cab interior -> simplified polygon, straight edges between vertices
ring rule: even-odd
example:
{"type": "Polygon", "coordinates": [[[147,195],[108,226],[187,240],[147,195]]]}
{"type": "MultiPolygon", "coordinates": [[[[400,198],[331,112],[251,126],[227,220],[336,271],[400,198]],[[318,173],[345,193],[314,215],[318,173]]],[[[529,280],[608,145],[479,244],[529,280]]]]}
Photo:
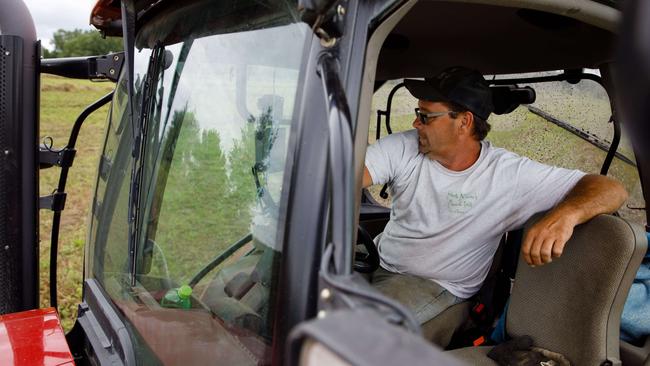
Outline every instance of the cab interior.
{"type": "MultiPolygon", "coordinates": [[[[603,129],[598,162],[576,167],[590,173],[610,174],[621,180],[622,164],[629,171],[636,171],[632,149],[617,141],[620,132],[614,106],[615,100],[611,86],[611,75],[616,47],[619,11],[612,6],[592,1],[565,2],[557,1],[411,1],[387,15],[374,31],[368,44],[365,72],[355,140],[355,165],[358,188],[367,144],[390,133],[408,128],[413,119],[410,115],[417,102],[400,84],[403,78],[429,78],[447,67],[459,65],[479,70],[491,84],[495,97],[495,112],[489,120],[494,130],[486,137],[506,141],[499,136],[507,135],[509,120],[521,120],[536,125],[528,138],[542,142],[536,150],[562,152],[558,145],[569,140],[549,140],[544,137],[548,130],[558,129],[587,141],[591,131],[579,126],[573,131],[551,122],[549,118],[530,117],[536,110],[549,108],[549,115],[560,114],[571,123],[571,113],[581,115],[584,120],[593,117],[583,115],[594,106],[568,112],[554,111],[552,100],[572,98],[579,104],[586,101],[587,96],[579,86],[584,81],[600,88],[598,99],[609,108],[600,118],[598,130],[603,129]],[[554,93],[557,88],[559,94],[549,99],[543,94],[554,93]]],[[[454,306],[423,326],[423,336],[438,346],[449,350],[467,345],[473,335],[469,330],[477,324],[476,304],[488,303],[488,327],[494,325],[491,321],[499,317],[512,288],[503,282],[516,281],[517,257],[522,231],[505,233],[484,287],[490,287],[468,301],[454,306]]],[[[390,200],[386,187],[374,187],[360,192],[358,243],[380,234],[390,216],[390,200]]],[[[637,174],[626,178],[625,184],[630,196],[619,214],[638,229],[645,225],[645,214],[636,208],[645,206],[637,174]]],[[[632,341],[612,341],[610,336],[607,347],[620,349],[620,357],[624,365],[643,365],[650,357],[650,344],[645,337],[632,341]]],[[[645,252],[645,233],[637,230],[639,244],[627,272],[627,279],[618,292],[625,292],[618,298],[624,298],[632,281],[630,273],[634,274],[645,252]]],[[[506,147],[523,155],[532,151],[524,149],[517,151],[519,145],[530,144],[521,134],[511,134],[506,147]]],[[[605,222],[600,224],[614,232],[613,223],[605,222]]],[[[368,272],[363,263],[355,267],[362,272],[368,272]]],[[[523,322],[534,322],[534,316],[523,322]]],[[[368,256],[356,255],[363,261],[368,256]]],[[[590,324],[584,324],[585,329],[591,329],[590,324]]],[[[551,158],[549,163],[559,164],[551,158]]],[[[602,265],[608,266],[606,258],[602,265]]]]}
{"type": "MultiPolygon", "coordinates": [[[[547,143],[541,150],[567,152],[558,148],[567,145],[564,138],[546,140],[547,132],[558,127],[532,115],[527,105],[540,102],[545,90],[562,89],[559,99],[580,99],[592,94],[605,101],[609,110],[600,122],[612,135],[616,123],[607,123],[611,111],[608,93],[586,91],[573,87],[583,78],[593,83],[597,75],[609,91],[607,75],[613,57],[619,11],[603,3],[584,0],[568,3],[561,0],[527,1],[508,0],[444,1],[410,0],[390,9],[377,9],[378,17],[367,43],[354,145],[354,165],[359,189],[366,148],[369,141],[386,135],[388,116],[393,131],[409,127],[414,104],[403,89],[396,89],[402,78],[420,78],[432,76],[448,66],[461,65],[481,71],[501,93],[500,115],[491,117],[494,130],[488,139],[493,139],[497,133],[514,135],[507,127],[516,116],[519,125],[535,125],[533,129],[517,130],[512,148],[531,145],[531,140],[542,140],[547,143]],[[396,90],[391,103],[389,95],[396,90]]],[[[167,291],[181,283],[170,283],[167,265],[160,247],[164,242],[162,235],[157,235],[158,244],[152,239],[147,250],[161,257],[162,273],[143,270],[138,279],[142,285],[124,296],[130,301],[117,302],[117,306],[135,326],[154,354],[171,363],[191,362],[222,357],[221,349],[241,349],[228,363],[239,363],[238,357],[259,364],[270,351],[271,337],[267,314],[274,314],[268,301],[271,280],[255,273],[256,266],[271,268],[278,259],[272,250],[261,250],[262,245],[247,234],[200,269],[189,283],[196,284],[211,270],[222,265],[220,274],[208,285],[196,289],[197,313],[163,308],[158,304],[167,291]],[[169,347],[169,343],[157,337],[162,334],[174,334],[175,342],[197,337],[197,347],[169,347]],[[210,347],[210,353],[200,346],[206,342],[219,343],[225,347],[210,347]],[[192,324],[210,324],[211,329],[204,330],[192,324]],[[220,340],[234,334],[227,342],[220,340]]],[[[466,301],[423,327],[423,336],[436,345],[450,350],[465,345],[458,337],[466,328],[473,303],[466,301]]],[[[382,186],[358,196],[359,226],[372,238],[382,231],[390,215],[386,201],[380,201],[382,186]]],[[[634,343],[613,341],[625,365],[642,365],[650,353],[650,345],[644,339],[634,343]]],[[[508,282],[515,266],[504,251],[502,259],[493,265],[494,278],[508,282]]],[[[500,305],[487,308],[497,317],[510,291],[504,293],[488,292],[500,305]]],[[[599,151],[600,157],[587,171],[594,174],[600,171],[608,151],[599,151]]],[[[504,248],[509,244],[517,254],[518,232],[512,232],[504,238],[504,248]]],[[[107,280],[107,289],[121,296],[124,289],[132,287],[107,280]]],[[[634,208],[646,205],[639,197],[628,210],[645,220],[645,216],[634,208]]],[[[637,177],[628,176],[635,197],[641,195],[637,177]]],[[[587,268],[597,275],[611,258],[601,254],[602,267],[587,268]]],[[[612,224],[609,220],[595,224],[608,232],[612,224]]],[[[615,172],[622,163],[618,157],[612,161],[611,172],[615,172]]],[[[185,46],[177,51],[179,61],[188,54],[185,46]]],[[[250,183],[250,166],[245,166],[246,182],[250,183]]],[[[266,98],[265,104],[276,105],[276,98],[266,98]]],[[[550,98],[544,105],[556,104],[558,98],[550,98]]],[[[366,263],[371,269],[376,263],[366,257],[366,263]]],[[[524,324],[533,323],[524,317],[524,324]]]]}

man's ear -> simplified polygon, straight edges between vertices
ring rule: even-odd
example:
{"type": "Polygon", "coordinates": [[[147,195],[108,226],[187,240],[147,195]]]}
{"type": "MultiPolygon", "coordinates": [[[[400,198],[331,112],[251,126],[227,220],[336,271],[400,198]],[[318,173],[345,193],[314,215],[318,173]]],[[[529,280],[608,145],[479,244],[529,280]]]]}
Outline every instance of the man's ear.
{"type": "Polygon", "coordinates": [[[460,130],[461,134],[465,135],[469,135],[468,136],[473,134],[473,130],[474,118],[473,113],[469,111],[462,113],[460,117],[461,121],[460,122],[460,130]]]}

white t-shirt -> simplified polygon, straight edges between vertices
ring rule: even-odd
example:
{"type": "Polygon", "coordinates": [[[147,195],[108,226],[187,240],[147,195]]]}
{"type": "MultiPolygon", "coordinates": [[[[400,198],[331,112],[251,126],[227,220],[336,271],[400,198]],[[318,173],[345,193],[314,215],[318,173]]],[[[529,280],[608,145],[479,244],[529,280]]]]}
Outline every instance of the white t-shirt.
{"type": "Polygon", "coordinates": [[[377,244],[381,259],[381,266],[389,271],[429,278],[460,298],[467,298],[478,292],[488,272],[502,234],[521,227],[534,213],[550,209],[560,201],[586,173],[542,164],[482,141],[480,156],[472,166],[463,171],[451,171],[419,152],[417,130],[410,130],[382,138],[368,148],[365,163],[375,184],[389,183],[392,197],[391,217],[377,244]]]}

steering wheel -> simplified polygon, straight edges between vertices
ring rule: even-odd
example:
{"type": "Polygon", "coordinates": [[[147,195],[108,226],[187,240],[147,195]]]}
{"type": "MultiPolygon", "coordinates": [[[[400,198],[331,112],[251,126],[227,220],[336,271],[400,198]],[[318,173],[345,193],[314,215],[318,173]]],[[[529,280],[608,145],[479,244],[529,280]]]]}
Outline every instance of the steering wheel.
{"type": "Polygon", "coordinates": [[[367,252],[355,251],[355,253],[353,269],[358,272],[363,273],[371,273],[378,269],[380,260],[378,251],[370,234],[360,225],[358,225],[358,232],[357,239],[365,248],[367,252]]]}

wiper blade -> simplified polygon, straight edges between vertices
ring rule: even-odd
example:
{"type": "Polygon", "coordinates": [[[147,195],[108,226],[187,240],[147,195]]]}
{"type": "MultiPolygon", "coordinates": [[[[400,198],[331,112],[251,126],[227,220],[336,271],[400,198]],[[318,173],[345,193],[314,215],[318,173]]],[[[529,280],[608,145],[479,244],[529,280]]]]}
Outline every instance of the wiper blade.
{"type": "Polygon", "coordinates": [[[142,99],[138,122],[134,124],[133,164],[132,168],[129,198],[129,272],[131,276],[131,286],[135,286],[136,276],[137,271],[136,266],[138,239],[141,219],[139,213],[141,197],[141,190],[144,164],[142,158],[146,147],[148,123],[152,112],[151,104],[153,100],[153,96],[155,92],[161,65],[163,64],[164,56],[164,48],[160,46],[156,46],[152,52],[146,76],[141,91],[142,99]]]}
{"type": "Polygon", "coordinates": [[[171,108],[175,99],[175,95],[177,90],[179,81],[185,65],[190,50],[193,44],[193,39],[185,42],[183,44],[179,54],[176,68],[174,72],[169,94],[166,113],[165,120],[162,131],[166,131],[168,121],[170,116],[171,108]]]}
{"type": "MultiPolygon", "coordinates": [[[[133,0],[123,0],[121,4],[122,25],[124,48],[126,64],[126,70],[125,74],[127,90],[127,118],[131,125],[132,139],[136,141],[136,134],[137,126],[134,113],[135,94],[134,85],[134,48],[135,25],[136,18],[135,5],[133,0]]],[[[133,249],[134,245],[133,229],[134,219],[133,207],[129,204],[128,217],[129,240],[128,244],[129,250],[128,256],[129,260],[128,265],[128,271],[132,274],[131,279],[132,286],[135,285],[135,279],[134,272],[132,267],[134,255],[133,249]]],[[[134,178],[132,173],[129,197],[130,201],[134,192],[134,188],[137,188],[134,183],[134,178]]]]}
{"type": "MultiPolygon", "coordinates": [[[[158,125],[152,126],[152,130],[162,132],[164,137],[161,136],[159,141],[155,142],[155,155],[150,160],[152,164],[158,163],[157,172],[154,180],[150,182],[148,190],[153,196],[149,210],[150,214],[148,220],[146,236],[147,240],[154,240],[156,235],[160,210],[162,203],[162,197],[166,184],[177,140],[183,123],[176,121],[168,128],[169,119],[181,75],[190,49],[194,40],[184,42],[176,62],[176,67],[172,74],[172,80],[171,85],[167,94],[167,102],[165,116],[160,128],[160,120],[157,120],[158,125]]],[[[165,51],[164,70],[171,66],[173,55],[170,51],[165,51]]],[[[157,111],[158,119],[162,118],[162,104],[163,98],[162,93],[159,93],[159,100],[156,107],[157,111]]],[[[152,140],[155,140],[155,136],[152,136],[152,140]]],[[[161,78],[162,81],[164,73],[161,78]]]]}

